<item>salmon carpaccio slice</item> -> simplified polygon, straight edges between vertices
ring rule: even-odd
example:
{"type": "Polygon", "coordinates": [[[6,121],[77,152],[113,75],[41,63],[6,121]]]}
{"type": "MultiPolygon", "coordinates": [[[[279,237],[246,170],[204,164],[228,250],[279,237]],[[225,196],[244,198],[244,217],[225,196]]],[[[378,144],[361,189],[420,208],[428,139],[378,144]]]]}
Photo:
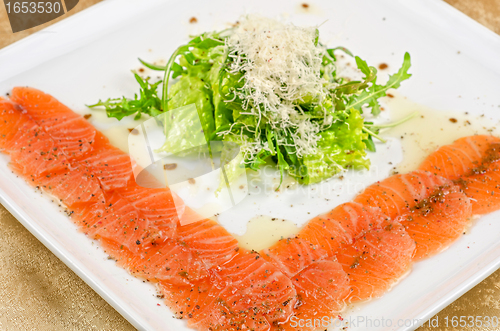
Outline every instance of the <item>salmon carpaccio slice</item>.
{"type": "Polygon", "coordinates": [[[27,114],[21,112],[18,106],[8,101],[2,100],[0,103],[0,113],[1,117],[0,126],[1,133],[0,148],[1,151],[11,156],[11,163],[20,174],[31,175],[37,178],[49,172],[64,169],[67,165],[67,160],[65,156],[57,147],[49,135],[31,120],[27,114]]]}
{"type": "Polygon", "coordinates": [[[381,213],[380,209],[362,205],[358,203],[349,202],[338,206],[328,213],[317,217],[308,222],[295,238],[282,239],[269,248],[262,251],[263,257],[272,262],[282,270],[287,276],[292,277],[311,264],[329,256],[330,257],[334,256],[341,244],[350,244],[358,234],[368,230],[381,224],[388,217],[381,213]]]}
{"type": "Polygon", "coordinates": [[[370,186],[354,199],[355,201],[380,208],[386,213],[403,224],[408,232],[416,241],[417,249],[414,259],[418,260],[435,254],[447,247],[462,234],[464,229],[470,221],[472,215],[471,200],[450,180],[433,174],[427,171],[418,170],[405,174],[398,174],[370,186]]]}
{"type": "MultiPolygon", "coordinates": [[[[146,189],[135,184],[129,156],[110,144],[108,139],[85,120],[49,95],[31,88],[15,88],[12,93],[12,102],[0,100],[0,110],[2,115],[0,149],[12,157],[11,167],[29,181],[61,199],[70,209],[71,219],[90,237],[100,240],[105,250],[133,275],[159,284],[168,304],[179,318],[187,318],[189,326],[202,330],[313,330],[292,327],[293,320],[331,316],[342,309],[346,296],[349,303],[380,296],[408,271],[413,260],[430,255],[449,245],[461,233],[470,215],[470,200],[449,180],[423,170],[391,177],[368,188],[351,203],[344,204],[313,220],[294,238],[283,240],[261,254],[239,249],[236,240],[215,221],[205,220],[180,227],[171,193],[168,189],[146,189]]],[[[477,166],[470,159],[471,176],[466,188],[477,188],[475,179],[496,181],[494,161],[477,166]],[[486,174],[490,177],[471,177],[486,174]]]]}
{"type": "Polygon", "coordinates": [[[366,206],[379,207],[384,214],[393,219],[408,212],[421,200],[427,198],[435,192],[439,187],[453,183],[449,180],[426,171],[414,171],[409,173],[394,175],[369,186],[353,200],[366,206]]]}
{"type": "Polygon", "coordinates": [[[297,301],[293,316],[285,323],[278,324],[273,326],[273,330],[283,331],[288,330],[312,331],[318,329],[311,323],[307,323],[308,320],[315,320],[328,321],[344,308],[346,298],[350,292],[349,278],[339,263],[334,259],[327,259],[320,261],[314,262],[295,276],[291,278],[294,286],[297,292],[297,301]]]}
{"type": "Polygon", "coordinates": [[[421,169],[432,171],[445,177],[452,180],[459,185],[467,196],[471,198],[472,210],[472,214],[485,214],[500,209],[500,178],[499,174],[500,146],[500,138],[482,135],[460,138],[452,144],[440,147],[423,161],[419,168],[421,169]]]}
{"type": "Polygon", "coordinates": [[[17,87],[12,90],[11,96],[11,100],[19,105],[28,112],[35,122],[48,131],[62,150],[68,157],[72,157],[80,155],[87,151],[94,140],[96,131],[83,117],[77,114],[51,96],[33,88],[25,87],[17,87]]]}
{"type": "Polygon", "coordinates": [[[128,155],[112,145],[106,137],[95,129],[86,119],[72,111],[53,97],[36,89],[27,87],[17,87],[12,90],[11,99],[16,103],[42,128],[51,136],[68,159],[80,162],[86,167],[97,177],[105,191],[116,189],[134,182],[131,160],[128,155]]]}
{"type": "Polygon", "coordinates": [[[11,156],[11,169],[16,173],[24,177],[33,186],[40,188],[58,198],[58,201],[70,207],[89,202],[95,202],[102,199],[102,192],[98,183],[86,170],[79,167],[73,167],[49,135],[33,122],[27,115],[23,113],[12,103],[2,100],[0,104],[0,131],[2,135],[0,146],[3,152],[11,156]]]}
{"type": "MultiPolygon", "coordinates": [[[[12,156],[11,168],[26,179],[31,185],[36,186],[53,195],[68,208],[68,213],[81,230],[92,238],[109,243],[120,243],[121,250],[114,250],[112,256],[119,261],[130,258],[130,253],[135,254],[138,259],[145,259],[151,247],[161,247],[164,252],[173,252],[165,259],[164,266],[158,267],[158,261],[149,259],[141,263],[143,277],[149,280],[166,279],[173,282],[186,284],[186,280],[197,279],[206,275],[206,270],[199,270],[198,266],[205,266],[200,257],[195,254],[175,238],[176,219],[172,216],[173,204],[165,195],[159,196],[158,191],[144,191],[140,202],[132,198],[133,203],[127,200],[130,190],[103,192],[98,181],[87,168],[73,158],[70,162],[60,151],[57,144],[47,132],[34,123],[30,117],[14,104],[6,101],[0,101],[0,113],[2,121],[1,130],[3,138],[1,142],[2,150],[12,156]],[[164,209],[158,210],[153,208],[161,203],[164,209]],[[186,269],[190,276],[182,277],[186,269]],[[144,202],[151,204],[148,208],[144,206],[144,202]],[[170,261],[175,261],[175,263],[168,267],[170,261]],[[159,238],[166,242],[161,245],[159,238]],[[170,237],[174,239],[165,240],[170,237]]],[[[132,260],[128,269],[137,275],[139,269],[132,260]]],[[[160,193],[170,192],[166,189],[160,193]]]]}
{"type": "Polygon", "coordinates": [[[0,151],[9,155],[13,151],[25,147],[26,139],[19,139],[24,136],[24,132],[35,129],[37,126],[26,114],[22,114],[19,106],[7,100],[3,99],[0,102],[0,151]]]}
{"type": "Polygon", "coordinates": [[[436,254],[448,247],[454,241],[461,236],[465,229],[471,221],[472,211],[471,200],[462,192],[458,186],[454,185],[450,187],[442,187],[428,198],[422,200],[406,214],[401,216],[397,219],[405,228],[407,232],[416,243],[416,249],[414,260],[425,258],[436,254]]]}
{"type": "Polygon", "coordinates": [[[196,256],[203,260],[207,268],[211,268],[219,266],[233,258],[239,250],[238,245],[238,241],[218,223],[209,219],[200,221],[179,227],[178,232],[178,240],[192,250],[196,256]]]}
{"type": "Polygon", "coordinates": [[[379,228],[369,230],[357,237],[353,244],[349,245],[347,244],[342,246],[336,256],[349,278],[350,292],[347,301],[350,302],[364,301],[382,296],[387,291],[402,277],[409,271],[413,261],[413,256],[415,249],[415,243],[405,230],[401,224],[395,221],[388,220],[383,222],[379,228]]]}
{"type": "Polygon", "coordinates": [[[271,247],[262,251],[261,254],[265,259],[274,264],[288,277],[292,277],[313,263],[319,261],[328,256],[328,252],[316,245],[297,236],[298,237],[282,239],[271,247]]]}
{"type": "Polygon", "coordinates": [[[291,277],[298,295],[298,304],[293,316],[287,323],[278,326],[276,330],[316,330],[314,325],[305,321],[314,319],[321,322],[324,318],[328,320],[343,308],[344,299],[349,295],[349,300],[364,300],[381,295],[410,269],[415,245],[399,222],[391,221],[379,208],[367,206],[354,202],[349,202],[338,206],[328,213],[317,217],[308,222],[295,238],[282,240],[263,252],[263,256],[291,277]],[[364,270],[359,275],[355,273],[348,275],[352,271],[344,265],[350,256],[357,260],[364,257],[355,256],[362,242],[370,251],[370,256],[363,260],[359,268],[364,270]],[[369,283],[372,287],[361,288],[357,285],[361,282],[369,283]],[[393,270],[384,270],[389,266],[393,270]],[[396,251],[390,246],[396,246],[396,251]],[[349,250],[354,248],[354,253],[349,250]],[[386,260],[391,260],[391,265],[386,260]]]}
{"type": "Polygon", "coordinates": [[[500,144],[500,139],[496,137],[484,135],[477,135],[458,139],[450,145],[446,145],[439,148],[428,156],[419,167],[419,170],[427,171],[451,180],[455,180],[472,173],[473,169],[477,168],[483,164],[483,160],[487,154],[492,143],[500,144]]]}
{"type": "MultiPolygon", "coordinates": [[[[97,132],[93,143],[85,153],[74,157],[75,160],[83,164],[97,177],[105,191],[109,191],[129,186],[136,184],[135,183],[130,156],[114,146],[109,142],[108,138],[104,136],[101,132],[97,132]]],[[[88,122],[84,124],[91,126],[88,122]]]]}
{"type": "Polygon", "coordinates": [[[354,202],[348,202],[338,206],[328,213],[323,215],[318,216],[308,222],[297,236],[327,251],[329,256],[334,256],[342,244],[351,244],[357,236],[374,228],[380,227],[383,222],[389,218],[379,208],[367,206],[354,202]]]}
{"type": "Polygon", "coordinates": [[[296,300],[296,292],[291,280],[270,263],[261,258],[259,253],[241,250],[231,260],[216,268],[212,269],[212,280],[203,279],[188,287],[176,287],[160,282],[160,288],[165,297],[166,303],[176,312],[176,317],[187,319],[188,325],[201,330],[270,330],[272,325],[278,325],[287,321],[293,310],[296,300]]]}
{"type": "Polygon", "coordinates": [[[171,286],[193,286],[193,284],[201,279],[208,277],[208,272],[204,265],[202,260],[198,258],[187,248],[179,244],[177,241],[170,239],[158,244],[150,244],[143,246],[139,254],[133,252],[113,238],[113,240],[107,239],[102,240],[102,244],[105,251],[116,260],[118,265],[126,270],[134,276],[153,282],[162,282],[171,286]]]}
{"type": "Polygon", "coordinates": [[[157,242],[154,235],[157,229],[143,216],[142,212],[132,205],[117,192],[103,194],[105,199],[96,203],[83,205],[71,210],[71,219],[79,226],[81,231],[93,238],[99,240],[107,253],[117,261],[118,265],[130,272],[134,276],[154,282],[163,281],[178,285],[189,285],[193,282],[208,276],[205,264],[202,259],[195,254],[183,244],[176,239],[164,239],[157,242]]]}
{"type": "MultiPolygon", "coordinates": [[[[207,220],[183,227],[178,236],[176,230],[171,237],[171,229],[175,230],[178,222],[170,191],[166,189],[148,189],[137,186],[133,181],[117,181],[114,186],[106,185],[106,180],[96,175],[96,169],[91,162],[85,162],[91,154],[98,160],[97,149],[91,149],[81,155],[69,157],[67,152],[63,153],[49,131],[38,126],[26,111],[11,102],[0,105],[3,123],[1,127],[4,134],[0,145],[3,151],[16,157],[11,166],[27,179],[58,197],[66,193],[71,198],[63,201],[69,209],[68,213],[81,230],[94,239],[98,239],[108,253],[133,275],[155,282],[161,281],[172,286],[194,286],[193,284],[208,277],[208,268],[224,266],[229,269],[228,261],[238,254],[237,241],[215,221],[207,220]],[[77,176],[84,176],[91,184],[95,192],[87,194],[77,176]],[[47,183],[48,178],[53,178],[53,182],[47,183]],[[81,198],[86,196],[93,199],[81,198]],[[56,158],[52,155],[57,152],[56,158]]],[[[272,285],[264,284],[271,292],[270,296],[274,297],[283,284],[290,298],[294,298],[295,292],[289,279],[280,273],[272,280],[272,285]]],[[[284,320],[288,317],[287,309],[267,310],[264,323],[284,320]]],[[[261,268],[264,273],[274,268],[271,264],[265,262],[267,268],[261,268]]],[[[232,318],[231,324],[238,324],[239,314],[232,318]]],[[[107,140],[102,136],[101,146],[107,146],[107,140]]],[[[262,292],[255,302],[264,302],[262,292]]],[[[229,293],[233,294],[236,289],[233,284],[229,293]]],[[[105,167],[110,162],[99,160],[105,167]]],[[[126,154],[121,151],[115,155],[122,156],[126,154]]],[[[225,273],[217,269],[221,278],[225,273]]],[[[241,267],[232,265],[236,271],[241,267]]],[[[241,305],[247,302],[241,298],[241,305]]]]}
{"type": "Polygon", "coordinates": [[[490,165],[489,167],[485,169],[484,173],[476,174],[458,179],[457,183],[462,189],[465,194],[471,199],[472,210],[472,214],[477,215],[486,214],[500,209],[500,169],[499,165],[495,163],[490,165]]]}

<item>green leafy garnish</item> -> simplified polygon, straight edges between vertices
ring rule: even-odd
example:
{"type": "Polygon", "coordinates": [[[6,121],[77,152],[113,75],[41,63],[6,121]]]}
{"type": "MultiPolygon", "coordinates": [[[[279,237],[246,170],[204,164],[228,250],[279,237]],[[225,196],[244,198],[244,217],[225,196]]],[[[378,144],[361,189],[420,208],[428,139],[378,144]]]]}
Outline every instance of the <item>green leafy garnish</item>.
{"type": "Polygon", "coordinates": [[[149,82],[149,78],[143,79],[137,73],[133,73],[140,86],[140,91],[138,96],[136,93],[134,99],[128,99],[124,97],[120,99],[108,99],[104,101],[99,100],[96,104],[88,105],[89,108],[104,107],[108,117],[113,117],[119,120],[127,116],[135,114],[134,119],[139,120],[143,113],[153,117],[162,113],[161,106],[161,100],[157,94],[157,88],[162,82],[160,81],[152,84],[149,82]]]}
{"type": "MultiPolygon", "coordinates": [[[[280,99],[281,104],[286,104],[289,110],[285,123],[276,113],[271,112],[269,104],[251,96],[254,91],[249,86],[247,67],[238,65],[247,61],[247,56],[231,39],[237,28],[201,34],[175,50],[164,67],[138,59],[144,66],[152,70],[165,72],[163,81],[152,84],[133,73],[140,85],[140,93],[133,98],[109,99],[88,107],[105,107],[108,116],[119,119],[134,114],[137,120],[143,113],[152,116],[195,103],[206,141],[226,141],[236,143],[242,147],[245,168],[257,170],[272,160],[280,171],[282,181],[285,174],[295,177],[300,183],[307,184],[317,183],[333,176],[346,169],[366,169],[370,167],[367,151],[376,152],[375,139],[386,142],[379,134],[384,125],[377,126],[363,118],[363,111],[369,110],[374,117],[380,113],[379,99],[390,89],[398,88],[402,82],[412,76],[408,72],[411,65],[410,55],[406,52],[402,66],[397,73],[391,75],[387,83],[382,85],[377,84],[377,69],[367,63],[344,47],[327,48],[321,44],[318,29],[310,29],[309,42],[319,53],[314,79],[319,81],[317,92],[301,94],[295,99],[280,99]],[[337,72],[339,51],[353,57],[362,76],[361,80],[350,80],[337,72]],[[162,96],[157,95],[160,83],[162,96]]],[[[185,121],[186,134],[169,137],[162,150],[172,152],[187,144],[193,119],[192,111],[185,121]]],[[[302,63],[308,64],[318,58],[305,57],[302,63]]],[[[287,90],[287,83],[282,80],[278,89],[287,90]]],[[[225,174],[229,179],[234,177],[232,167],[225,174]]]]}
{"type": "MultiPolygon", "coordinates": [[[[368,104],[370,107],[373,115],[378,115],[380,112],[380,106],[378,102],[378,98],[385,96],[388,89],[392,88],[395,89],[400,86],[401,82],[411,77],[408,71],[411,65],[411,61],[409,53],[405,53],[403,65],[396,74],[390,76],[389,81],[384,85],[373,84],[358,95],[350,99],[346,107],[361,110],[362,105],[368,104]]],[[[365,62],[358,57],[356,57],[356,61],[360,70],[366,75],[365,79],[376,74],[377,70],[373,67],[368,67],[365,62]]]]}

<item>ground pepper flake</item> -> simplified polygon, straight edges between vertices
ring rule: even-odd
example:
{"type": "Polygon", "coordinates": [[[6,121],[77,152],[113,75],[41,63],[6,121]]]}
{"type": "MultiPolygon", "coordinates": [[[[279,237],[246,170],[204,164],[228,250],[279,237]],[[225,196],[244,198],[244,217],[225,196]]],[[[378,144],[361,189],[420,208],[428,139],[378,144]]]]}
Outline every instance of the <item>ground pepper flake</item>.
{"type": "Polygon", "coordinates": [[[382,70],[389,68],[387,67],[389,66],[385,63],[381,63],[379,66],[379,69],[382,70]]]}
{"type": "Polygon", "coordinates": [[[137,129],[133,128],[130,128],[128,129],[129,133],[136,135],[140,133],[139,132],[137,129]]]}
{"type": "Polygon", "coordinates": [[[177,164],[175,163],[171,163],[169,164],[165,164],[164,167],[165,170],[173,170],[177,168],[177,164]]]}
{"type": "Polygon", "coordinates": [[[191,17],[189,21],[189,23],[194,24],[198,22],[197,18],[195,17],[191,17]]]}

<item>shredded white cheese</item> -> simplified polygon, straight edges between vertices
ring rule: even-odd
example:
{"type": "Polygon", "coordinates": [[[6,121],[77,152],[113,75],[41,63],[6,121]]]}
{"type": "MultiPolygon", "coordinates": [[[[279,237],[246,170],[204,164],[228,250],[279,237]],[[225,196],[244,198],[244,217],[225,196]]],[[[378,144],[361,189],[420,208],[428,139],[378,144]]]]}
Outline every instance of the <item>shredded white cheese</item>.
{"type": "MultiPolygon", "coordinates": [[[[291,135],[299,157],[305,155],[315,153],[318,139],[319,125],[304,117],[297,104],[306,101],[311,101],[319,105],[324,98],[324,85],[327,81],[321,77],[321,64],[325,50],[319,43],[315,45],[317,34],[316,27],[300,27],[255,15],[251,15],[242,18],[228,40],[229,55],[234,61],[229,70],[234,73],[239,72],[244,73],[244,87],[236,93],[243,101],[243,106],[247,114],[258,116],[258,123],[265,119],[275,128],[281,129],[291,135]]],[[[269,149],[267,142],[257,141],[242,147],[249,161],[260,149],[269,149]]],[[[279,145],[287,145],[283,138],[279,145]]],[[[325,112],[325,122],[328,122],[328,116],[325,112]]]]}

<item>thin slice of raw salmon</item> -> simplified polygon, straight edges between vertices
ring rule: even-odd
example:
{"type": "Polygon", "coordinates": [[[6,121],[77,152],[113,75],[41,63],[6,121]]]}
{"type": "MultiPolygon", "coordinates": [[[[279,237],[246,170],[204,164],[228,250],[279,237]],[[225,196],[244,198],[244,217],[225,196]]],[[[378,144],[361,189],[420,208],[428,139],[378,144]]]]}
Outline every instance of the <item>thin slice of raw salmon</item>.
{"type": "Polygon", "coordinates": [[[472,210],[472,214],[477,215],[486,214],[500,209],[500,165],[497,163],[493,163],[483,170],[484,172],[461,178],[456,181],[463,191],[471,200],[472,210]]]}
{"type": "Polygon", "coordinates": [[[159,189],[154,189],[141,187],[133,181],[125,187],[117,189],[113,192],[117,193],[132,206],[138,210],[150,222],[149,227],[156,229],[154,235],[151,239],[159,242],[167,239],[176,238],[178,219],[176,209],[173,200],[171,191],[167,188],[159,189]]]}
{"type": "Polygon", "coordinates": [[[68,163],[65,156],[56,145],[49,135],[18,109],[7,102],[2,101],[0,105],[1,116],[3,124],[0,128],[2,133],[2,138],[0,147],[3,152],[11,155],[11,166],[20,174],[38,177],[48,173],[66,168],[68,163]]]}
{"type": "Polygon", "coordinates": [[[86,152],[73,158],[77,161],[84,164],[94,175],[99,180],[104,191],[109,191],[126,187],[135,183],[130,156],[112,145],[107,138],[102,133],[97,132],[95,136],[95,140],[86,152]]]}
{"type": "Polygon", "coordinates": [[[404,228],[400,223],[393,221],[385,221],[380,228],[373,229],[356,238],[355,243],[348,245],[343,245],[336,256],[350,280],[350,292],[347,301],[352,302],[363,301],[382,296],[388,290],[402,277],[409,271],[412,264],[415,247],[415,242],[407,233],[404,228]]]}
{"type": "Polygon", "coordinates": [[[82,231],[94,239],[100,240],[106,252],[116,260],[118,264],[135,276],[154,282],[162,281],[177,285],[189,285],[193,282],[208,276],[204,262],[182,243],[175,239],[167,239],[160,242],[154,241],[156,237],[154,233],[158,229],[150,226],[150,222],[144,218],[140,211],[115,192],[111,194],[105,194],[105,199],[97,203],[84,205],[73,208],[70,214],[73,221],[79,226],[82,231]]]}
{"type": "Polygon", "coordinates": [[[328,252],[318,246],[298,237],[294,237],[280,240],[270,248],[266,249],[261,252],[262,257],[274,264],[288,277],[292,277],[313,263],[319,261],[328,256],[328,252]]]}
{"type": "Polygon", "coordinates": [[[287,322],[273,326],[273,330],[308,331],[320,329],[324,329],[331,325],[331,319],[339,313],[345,306],[345,300],[350,291],[349,279],[339,263],[334,259],[316,261],[292,278],[293,284],[297,292],[297,301],[294,308],[294,314],[287,322]]]}
{"type": "Polygon", "coordinates": [[[28,112],[37,124],[47,130],[68,157],[72,157],[80,155],[87,151],[94,140],[96,132],[96,129],[81,116],[77,114],[50,95],[36,89],[27,87],[15,87],[11,93],[11,100],[19,105],[28,112]]]}
{"type": "Polygon", "coordinates": [[[440,147],[435,151],[429,155],[419,167],[420,170],[424,170],[451,180],[455,180],[467,175],[471,174],[474,168],[477,168],[482,165],[492,143],[500,143],[500,138],[484,135],[476,135],[457,139],[454,143],[440,147]]]}
{"type": "Polygon", "coordinates": [[[411,208],[418,204],[420,200],[428,198],[432,194],[440,187],[444,185],[452,185],[451,181],[440,176],[438,176],[426,171],[414,171],[409,173],[394,175],[369,186],[353,200],[367,206],[377,207],[381,209],[384,214],[393,219],[410,211],[411,208]]]}
{"type": "Polygon", "coordinates": [[[162,282],[166,284],[178,286],[187,286],[191,287],[194,283],[208,276],[208,273],[202,261],[198,258],[188,249],[182,246],[178,241],[170,239],[157,244],[149,244],[141,246],[140,254],[131,251],[122,244],[113,240],[104,239],[102,242],[105,252],[115,259],[118,265],[130,272],[134,276],[153,282],[162,282]]]}
{"type": "Polygon", "coordinates": [[[11,168],[18,174],[22,175],[33,186],[40,188],[54,196],[58,197],[58,201],[69,207],[79,204],[99,200],[102,194],[99,183],[85,169],[72,167],[65,156],[58,148],[53,139],[14,104],[5,100],[0,102],[0,131],[2,135],[0,142],[2,150],[11,155],[11,168]]]}
{"type": "Polygon", "coordinates": [[[123,245],[129,250],[135,253],[140,252],[143,245],[152,242],[152,238],[154,229],[149,227],[149,223],[138,210],[129,204],[127,200],[122,198],[118,193],[106,196],[104,200],[93,204],[88,204],[82,207],[76,208],[72,208],[72,218],[76,223],[81,225],[82,231],[94,239],[112,240],[123,245]]]}
{"type": "Polygon", "coordinates": [[[98,181],[94,178],[86,171],[74,168],[69,165],[68,167],[47,173],[36,178],[32,175],[30,176],[32,184],[50,194],[58,198],[58,201],[71,209],[81,204],[94,203],[103,200],[103,193],[98,181]]]}
{"type": "Polygon", "coordinates": [[[310,243],[319,247],[327,251],[329,256],[334,256],[342,244],[348,244],[352,243],[355,237],[362,233],[378,227],[388,218],[379,208],[367,206],[354,202],[348,202],[338,206],[326,214],[318,216],[308,222],[297,236],[306,240],[310,243]]]}
{"type": "Polygon", "coordinates": [[[218,267],[213,269],[213,276],[211,285],[205,278],[191,287],[174,287],[160,283],[168,305],[176,312],[176,317],[188,319],[188,325],[201,330],[270,330],[271,326],[286,322],[292,313],[296,300],[296,293],[291,281],[273,265],[261,258],[258,253],[241,250],[233,259],[218,267]]]}
{"type": "Polygon", "coordinates": [[[450,187],[443,187],[426,199],[421,200],[418,205],[414,206],[409,213],[401,216],[397,219],[405,228],[407,232],[416,243],[416,249],[414,260],[425,258],[436,254],[448,247],[454,241],[460,237],[471,220],[472,212],[471,200],[460,190],[458,186],[454,185],[450,187]]]}
{"type": "Polygon", "coordinates": [[[279,240],[277,243],[261,252],[262,256],[273,263],[288,276],[292,277],[313,263],[321,260],[325,258],[334,256],[342,244],[347,244],[352,243],[354,238],[364,231],[369,231],[371,228],[379,226],[387,217],[377,208],[362,205],[358,203],[349,202],[338,206],[328,213],[317,217],[309,221],[299,233],[296,237],[279,240]]]}
{"type": "Polygon", "coordinates": [[[500,169],[500,138],[490,136],[480,135],[458,139],[451,145],[442,146],[425,159],[419,168],[422,169],[427,169],[451,179],[460,186],[467,196],[471,198],[472,210],[472,214],[485,214],[500,209],[500,191],[500,177],[498,173],[500,169]]]}
{"type": "Polygon", "coordinates": [[[126,186],[129,182],[133,181],[133,173],[129,155],[110,144],[108,139],[94,128],[87,120],[72,111],[53,97],[36,89],[25,87],[17,87],[12,90],[11,100],[16,103],[41,127],[51,136],[64,154],[70,159],[76,159],[83,162],[91,170],[101,183],[102,187],[106,191],[126,186]]]}
{"type": "Polygon", "coordinates": [[[14,150],[17,150],[24,147],[25,139],[14,138],[17,136],[20,137],[24,136],[23,132],[31,130],[38,127],[26,114],[22,114],[20,109],[16,108],[16,104],[4,99],[0,101],[0,151],[7,154],[14,150]]]}
{"type": "Polygon", "coordinates": [[[217,222],[209,219],[178,227],[178,240],[187,247],[194,252],[196,256],[203,260],[207,268],[217,267],[232,259],[239,252],[238,242],[232,235],[217,222]]]}

